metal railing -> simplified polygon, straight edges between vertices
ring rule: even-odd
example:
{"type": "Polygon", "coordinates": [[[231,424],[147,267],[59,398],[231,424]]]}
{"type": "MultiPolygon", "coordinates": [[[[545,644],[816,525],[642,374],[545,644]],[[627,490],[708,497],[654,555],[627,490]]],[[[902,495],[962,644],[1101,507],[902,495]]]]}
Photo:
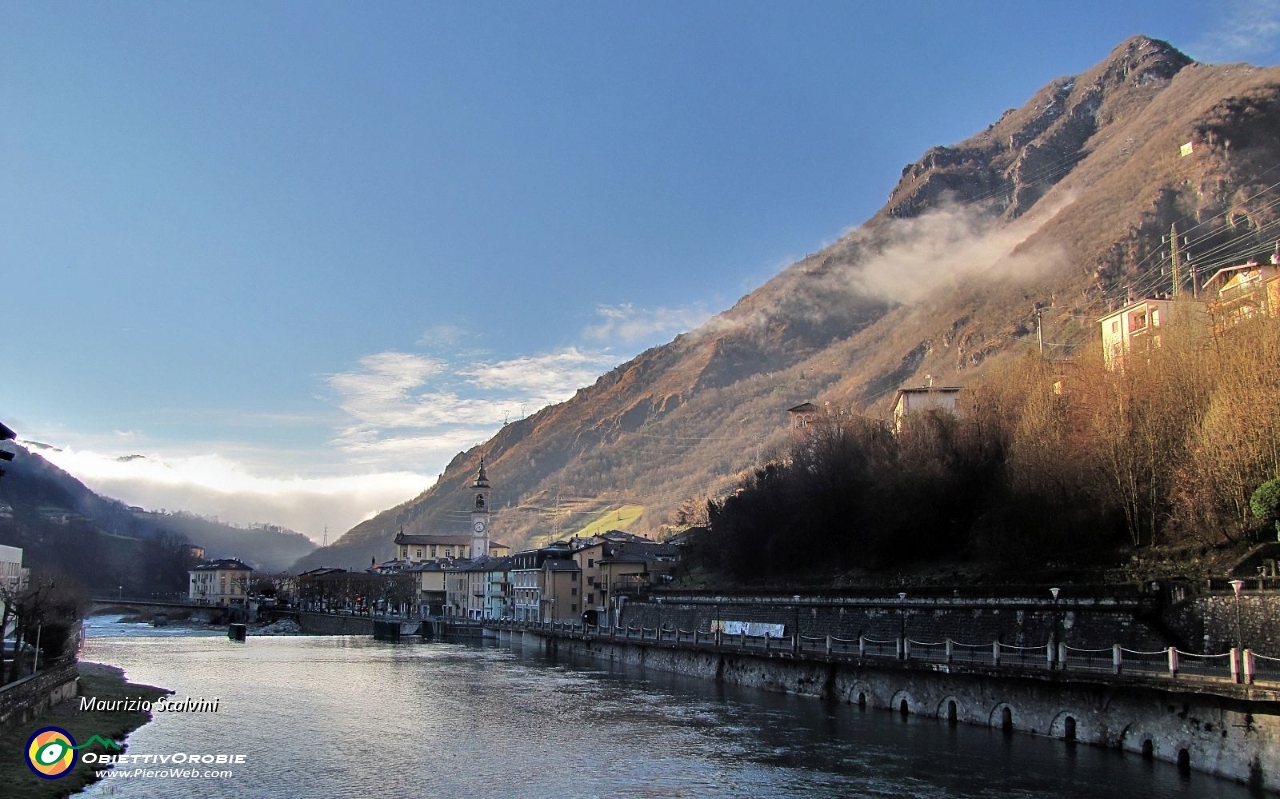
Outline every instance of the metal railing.
{"type": "Polygon", "coordinates": [[[636,626],[591,625],[578,622],[525,622],[486,620],[483,624],[501,630],[544,632],[592,640],[649,642],[663,646],[750,652],[826,661],[896,661],[904,665],[949,664],[1023,672],[1059,672],[1086,675],[1135,676],[1174,680],[1188,679],[1249,684],[1258,682],[1280,684],[1280,658],[1259,655],[1247,649],[1204,655],[1170,648],[1150,651],[1128,649],[1118,644],[1100,649],[1079,649],[1062,643],[1024,646],[995,641],[983,645],[950,640],[927,642],[907,638],[877,639],[862,636],[853,640],[830,636],[780,636],[636,626]]]}

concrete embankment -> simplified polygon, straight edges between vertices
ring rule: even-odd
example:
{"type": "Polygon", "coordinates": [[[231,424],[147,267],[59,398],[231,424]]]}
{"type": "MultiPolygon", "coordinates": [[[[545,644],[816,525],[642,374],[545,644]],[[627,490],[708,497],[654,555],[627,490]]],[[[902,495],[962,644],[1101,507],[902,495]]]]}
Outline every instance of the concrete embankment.
{"type": "Polygon", "coordinates": [[[1280,692],[1260,688],[1187,679],[1171,685],[1144,678],[1069,676],[1053,672],[1019,675],[991,668],[946,664],[908,665],[892,660],[840,662],[798,658],[787,652],[761,653],[733,652],[652,642],[596,640],[538,632],[501,630],[499,641],[525,647],[537,647],[557,656],[588,659],[680,674],[773,691],[792,693],[899,712],[1042,735],[1121,750],[1246,783],[1260,790],[1280,792],[1280,692]]]}

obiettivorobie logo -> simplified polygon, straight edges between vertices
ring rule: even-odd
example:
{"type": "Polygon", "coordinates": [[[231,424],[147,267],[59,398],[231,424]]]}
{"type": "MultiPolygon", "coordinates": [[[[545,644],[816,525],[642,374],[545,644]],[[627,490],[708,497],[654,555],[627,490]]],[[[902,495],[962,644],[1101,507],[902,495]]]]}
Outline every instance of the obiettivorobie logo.
{"type": "Polygon", "coordinates": [[[67,731],[54,727],[45,727],[35,732],[29,740],[26,752],[27,763],[34,773],[45,779],[56,779],[65,775],[75,763],[75,751],[87,748],[95,743],[99,743],[109,750],[113,748],[118,751],[123,749],[122,745],[94,734],[85,744],[76,745],[74,738],[67,731]]]}

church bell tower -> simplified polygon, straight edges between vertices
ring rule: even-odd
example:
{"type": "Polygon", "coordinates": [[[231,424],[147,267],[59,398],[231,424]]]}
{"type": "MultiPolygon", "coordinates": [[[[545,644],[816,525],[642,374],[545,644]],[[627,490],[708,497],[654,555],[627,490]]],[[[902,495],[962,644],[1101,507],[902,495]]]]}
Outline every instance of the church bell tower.
{"type": "Polygon", "coordinates": [[[471,537],[471,559],[477,559],[488,555],[490,513],[489,512],[489,499],[491,488],[487,476],[482,456],[477,474],[472,486],[474,502],[471,511],[472,532],[471,537]]]}

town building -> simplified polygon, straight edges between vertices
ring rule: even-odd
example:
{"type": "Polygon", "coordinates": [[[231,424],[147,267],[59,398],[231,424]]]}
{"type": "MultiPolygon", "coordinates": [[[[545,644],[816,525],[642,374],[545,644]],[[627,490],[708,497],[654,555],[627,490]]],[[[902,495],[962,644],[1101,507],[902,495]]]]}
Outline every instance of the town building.
{"type": "Polygon", "coordinates": [[[491,485],[482,459],[472,487],[473,498],[470,504],[470,531],[465,534],[407,534],[400,530],[393,541],[397,560],[413,563],[443,560],[466,560],[485,557],[503,557],[510,554],[510,547],[490,540],[490,501],[491,485]]]}
{"type": "Polygon", "coordinates": [[[198,604],[215,605],[225,607],[248,607],[248,598],[253,578],[253,569],[237,559],[219,559],[198,565],[189,571],[190,579],[189,600],[198,604]]]}

